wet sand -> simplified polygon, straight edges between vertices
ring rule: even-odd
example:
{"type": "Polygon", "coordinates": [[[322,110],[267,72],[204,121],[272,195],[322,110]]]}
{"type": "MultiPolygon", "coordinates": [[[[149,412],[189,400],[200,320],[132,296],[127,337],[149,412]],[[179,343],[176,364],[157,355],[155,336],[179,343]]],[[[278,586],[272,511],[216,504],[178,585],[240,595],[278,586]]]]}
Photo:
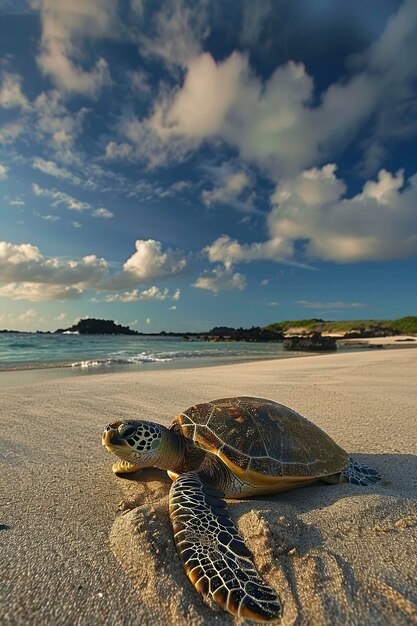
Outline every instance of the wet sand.
{"type": "Polygon", "coordinates": [[[289,405],[319,425],[344,448],[382,473],[382,482],[367,488],[350,485],[327,486],[319,483],[280,495],[230,503],[232,514],[251,550],[260,573],[279,593],[284,604],[283,625],[384,625],[417,623],[416,551],[417,547],[417,441],[417,350],[390,349],[201,368],[54,378],[11,372],[1,373],[0,404],[0,482],[1,624],[154,625],[164,624],[191,625],[240,623],[219,609],[205,605],[182,571],[171,537],[167,501],[170,480],[159,470],[144,471],[130,479],[119,479],[111,473],[112,458],[100,445],[102,426],[115,418],[141,417],[169,424],[173,416],[193,403],[224,396],[249,395],[264,397],[289,405]]]}

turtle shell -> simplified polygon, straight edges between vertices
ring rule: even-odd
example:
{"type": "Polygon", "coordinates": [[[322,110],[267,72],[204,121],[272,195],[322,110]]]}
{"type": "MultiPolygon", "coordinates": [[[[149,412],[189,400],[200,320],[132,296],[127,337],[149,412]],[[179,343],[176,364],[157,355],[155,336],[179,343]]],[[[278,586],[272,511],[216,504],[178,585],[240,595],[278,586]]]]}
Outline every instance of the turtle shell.
{"type": "Polygon", "coordinates": [[[215,400],[210,402],[194,405],[175,418],[174,423],[180,426],[184,436],[198,446],[217,455],[234,471],[242,477],[261,476],[263,483],[269,477],[273,480],[277,477],[292,479],[312,479],[340,472],[348,463],[349,455],[317,426],[290,408],[269,400],[252,397],[235,397],[215,400]]]}

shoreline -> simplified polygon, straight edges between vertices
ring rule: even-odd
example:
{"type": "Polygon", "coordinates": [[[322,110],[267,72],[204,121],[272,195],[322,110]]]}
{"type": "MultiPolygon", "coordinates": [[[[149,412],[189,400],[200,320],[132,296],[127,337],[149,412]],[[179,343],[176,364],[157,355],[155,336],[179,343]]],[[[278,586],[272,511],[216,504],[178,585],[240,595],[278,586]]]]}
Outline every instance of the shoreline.
{"type": "Polygon", "coordinates": [[[249,395],[269,398],[294,408],[326,431],[339,445],[382,473],[382,481],[368,488],[351,485],[313,485],[274,496],[230,503],[231,513],[254,556],[260,574],[281,594],[285,614],[278,626],[292,626],[297,623],[320,626],[348,623],[352,626],[367,626],[373,624],[411,626],[417,619],[414,547],[417,540],[417,473],[415,431],[417,384],[417,351],[398,349],[384,350],[364,350],[281,359],[189,369],[170,369],[77,377],[51,378],[11,372],[11,378],[24,378],[20,385],[3,387],[0,414],[3,435],[0,439],[0,474],[2,481],[0,548],[6,577],[0,589],[0,622],[6,626],[95,625],[133,624],[179,626],[240,626],[244,623],[204,604],[183,573],[172,541],[167,500],[170,482],[165,473],[154,469],[123,479],[111,474],[112,455],[103,450],[100,441],[103,425],[116,418],[142,417],[168,425],[174,416],[192,404],[224,396],[249,395]]]}
{"type": "Polygon", "coordinates": [[[19,362],[4,366],[0,363],[0,373],[21,372],[52,370],[68,370],[73,371],[75,375],[97,373],[114,373],[119,372],[130,373],[150,370],[183,369],[219,366],[223,365],[278,360],[328,354],[344,354],[351,351],[367,351],[381,348],[386,349],[398,349],[417,348],[417,338],[410,335],[400,335],[396,336],[350,339],[339,338],[337,341],[338,351],[296,351],[292,352],[282,351],[279,356],[275,355],[267,358],[263,355],[258,357],[240,357],[232,354],[228,360],[225,356],[219,357],[210,355],[202,358],[192,357],[163,358],[152,361],[146,361],[135,363],[125,363],[109,362],[109,358],[99,357],[89,359],[69,361],[19,362]]]}

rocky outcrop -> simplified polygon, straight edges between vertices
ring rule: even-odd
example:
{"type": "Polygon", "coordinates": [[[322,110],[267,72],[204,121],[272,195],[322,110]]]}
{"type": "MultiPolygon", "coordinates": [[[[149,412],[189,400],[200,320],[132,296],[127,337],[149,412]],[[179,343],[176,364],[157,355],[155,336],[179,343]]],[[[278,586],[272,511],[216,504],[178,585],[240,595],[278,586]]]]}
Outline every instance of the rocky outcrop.
{"type": "Polygon", "coordinates": [[[290,351],[308,351],[310,352],[333,351],[337,350],[336,340],[332,337],[324,337],[319,333],[312,333],[308,335],[287,337],[283,342],[283,349],[290,351]]]}
{"type": "Polygon", "coordinates": [[[254,326],[250,328],[237,328],[237,329],[229,327],[214,327],[203,339],[207,341],[234,341],[257,342],[280,342],[283,338],[282,334],[258,327],[254,326]]]}

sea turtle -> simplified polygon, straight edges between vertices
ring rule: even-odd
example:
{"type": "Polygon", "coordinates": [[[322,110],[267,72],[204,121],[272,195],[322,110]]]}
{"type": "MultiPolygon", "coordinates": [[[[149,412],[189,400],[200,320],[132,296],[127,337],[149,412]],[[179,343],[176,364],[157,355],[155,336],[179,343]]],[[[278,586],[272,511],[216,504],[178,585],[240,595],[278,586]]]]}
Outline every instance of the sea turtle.
{"type": "Polygon", "coordinates": [[[201,595],[210,597],[232,614],[261,621],[279,618],[282,612],[281,602],[276,592],[263,581],[253,563],[252,557],[229,514],[224,498],[242,498],[286,491],[319,480],[334,484],[345,482],[365,486],[381,479],[378,472],[353,459],[317,426],[288,407],[269,400],[251,397],[233,397],[194,405],[177,416],[169,429],[159,424],[142,420],[117,420],[107,426],[103,435],[103,445],[121,459],[112,466],[115,473],[133,472],[144,467],[155,467],[167,470],[173,482],[169,493],[170,515],[176,547],[186,573],[201,595]]]}

